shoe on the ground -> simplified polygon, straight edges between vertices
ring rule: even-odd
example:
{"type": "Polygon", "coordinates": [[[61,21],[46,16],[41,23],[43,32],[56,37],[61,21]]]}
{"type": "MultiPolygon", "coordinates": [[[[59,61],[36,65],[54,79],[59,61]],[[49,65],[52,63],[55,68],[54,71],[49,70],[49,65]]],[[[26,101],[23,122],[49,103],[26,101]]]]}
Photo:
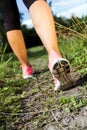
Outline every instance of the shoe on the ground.
{"type": "Polygon", "coordinates": [[[30,78],[33,77],[33,69],[31,65],[29,66],[21,66],[22,72],[23,74],[22,75],[24,79],[30,78]]]}
{"type": "Polygon", "coordinates": [[[55,87],[55,91],[58,90],[56,91],[65,90],[71,88],[73,83],[73,80],[71,76],[71,73],[69,61],[63,58],[60,57],[56,59],[55,59],[52,64],[52,60],[51,62],[48,67],[49,67],[50,70],[54,80],[55,87]]]}

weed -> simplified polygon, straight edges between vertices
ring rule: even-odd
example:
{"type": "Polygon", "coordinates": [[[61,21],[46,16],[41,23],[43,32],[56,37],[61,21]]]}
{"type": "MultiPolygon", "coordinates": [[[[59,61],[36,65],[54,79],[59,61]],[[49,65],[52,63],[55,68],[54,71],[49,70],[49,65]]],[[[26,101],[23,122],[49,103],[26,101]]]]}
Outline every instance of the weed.
{"type": "MultiPolygon", "coordinates": [[[[48,69],[46,72],[45,70],[47,66],[48,60],[47,53],[43,46],[37,46],[39,47],[32,48],[28,50],[29,59],[30,61],[36,69],[40,70],[40,74],[37,75],[37,79],[33,79],[23,80],[21,74],[21,72],[18,67],[19,63],[13,54],[11,54],[5,55],[6,46],[4,49],[3,53],[1,57],[0,66],[0,124],[0,129],[4,129],[6,124],[8,125],[8,129],[11,128],[13,129],[16,125],[24,125],[23,127],[24,129],[27,123],[32,127],[32,123],[36,129],[39,129],[50,121],[49,116],[50,118],[50,111],[57,110],[61,110],[61,109],[65,110],[65,112],[69,113],[73,113],[77,112],[80,108],[87,105],[87,95],[86,91],[87,89],[87,85],[85,82],[84,86],[80,87],[81,91],[79,95],[73,96],[64,96],[63,92],[62,92],[55,94],[53,91],[53,86],[51,76],[49,72],[48,74],[48,69]],[[24,116],[24,112],[26,113],[27,116],[24,116]],[[27,121],[23,120],[26,118],[27,121]],[[13,127],[10,126],[12,125],[13,127]]],[[[71,37],[64,39],[60,37],[58,43],[59,41],[59,47],[61,52],[63,56],[69,60],[71,64],[71,66],[76,68],[76,71],[78,71],[82,74],[87,74],[87,46],[86,39],[81,35],[83,34],[78,33],[78,35],[75,35],[71,37]]],[[[82,28],[80,25],[79,26],[80,32],[82,28]]],[[[76,33],[76,31],[73,32],[76,33]]]]}

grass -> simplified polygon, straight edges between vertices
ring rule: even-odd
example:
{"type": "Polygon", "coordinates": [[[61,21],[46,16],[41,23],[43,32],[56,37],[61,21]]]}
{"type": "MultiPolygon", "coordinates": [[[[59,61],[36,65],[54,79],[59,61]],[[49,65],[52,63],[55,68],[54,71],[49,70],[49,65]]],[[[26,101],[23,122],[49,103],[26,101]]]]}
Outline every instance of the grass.
{"type": "Polygon", "coordinates": [[[69,59],[69,60],[73,67],[75,66],[77,68],[77,72],[78,71],[84,74],[85,73],[87,73],[87,55],[86,57],[87,53],[87,44],[85,40],[80,38],[69,38],[64,41],[62,40],[59,41],[60,45],[60,49],[62,54],[65,58],[69,59]],[[62,43],[62,48],[61,46],[62,43]]]}
{"type": "MultiPolygon", "coordinates": [[[[0,64],[0,130],[4,130],[4,129],[8,130],[13,129],[18,129],[26,130],[28,124],[30,130],[38,130],[44,126],[48,123],[53,122],[52,118],[51,120],[49,119],[50,115],[55,110],[59,110],[63,109],[67,112],[70,113],[74,113],[78,111],[78,109],[82,107],[87,105],[87,98],[86,94],[87,88],[87,83],[84,84],[83,87],[80,87],[81,91],[81,93],[76,95],[71,95],[66,97],[63,92],[58,93],[54,93],[53,88],[53,84],[52,79],[47,67],[48,61],[47,53],[43,46],[38,46],[27,50],[28,52],[30,62],[32,63],[35,69],[40,71],[40,74],[34,79],[23,80],[21,75],[21,71],[18,66],[20,66],[19,62],[16,58],[13,53],[7,54],[4,53],[3,56],[4,57],[0,64]],[[29,115],[29,119],[25,119],[25,117],[27,118],[28,113],[29,115]]],[[[60,38],[59,41],[59,47],[63,57],[67,58],[70,62],[72,67],[73,67],[79,72],[84,75],[85,74],[87,74],[87,44],[84,39],[78,38],[69,38],[65,40],[60,38]]]]}

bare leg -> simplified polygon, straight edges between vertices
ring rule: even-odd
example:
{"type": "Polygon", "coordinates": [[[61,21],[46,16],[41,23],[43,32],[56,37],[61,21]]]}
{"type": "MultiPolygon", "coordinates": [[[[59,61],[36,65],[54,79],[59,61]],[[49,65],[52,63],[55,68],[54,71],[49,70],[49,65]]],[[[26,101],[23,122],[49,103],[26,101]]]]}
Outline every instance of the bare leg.
{"type": "Polygon", "coordinates": [[[34,2],[29,9],[32,20],[35,28],[46,49],[48,53],[49,63],[49,68],[52,74],[54,81],[55,86],[55,90],[59,90],[63,88],[63,90],[66,89],[66,87],[63,87],[63,82],[64,84],[65,82],[64,86],[66,84],[67,88],[71,87],[69,86],[71,85],[70,80],[68,80],[67,76],[69,75],[65,73],[67,72],[65,71],[70,72],[70,70],[69,64],[67,60],[63,59],[59,51],[58,46],[56,32],[55,28],[54,23],[53,17],[50,9],[46,1],[44,0],[38,0],[34,2]],[[64,82],[61,77],[65,77],[66,77],[67,80],[65,80],[65,78],[64,79],[64,82]],[[62,72],[64,73],[61,73],[61,71],[62,69],[63,70],[62,72]],[[69,69],[68,69],[69,71],[67,71],[67,70],[68,67],[69,69]],[[66,71],[65,69],[63,68],[66,68],[66,71]],[[70,85],[67,85],[68,84],[70,84],[70,85]],[[65,66],[69,66],[67,67],[65,66]]]}
{"type": "Polygon", "coordinates": [[[43,43],[46,48],[47,51],[49,55],[51,55],[49,54],[53,51],[56,51],[61,58],[61,55],[58,49],[58,46],[56,33],[54,23],[53,17],[50,9],[47,3],[48,2],[46,2],[43,0],[38,0],[32,4],[29,10],[30,12],[31,17],[35,28],[43,43]]]}
{"type": "Polygon", "coordinates": [[[27,65],[28,66],[29,65],[28,60],[26,49],[23,37],[21,30],[11,30],[13,31],[8,31],[7,33],[7,37],[10,45],[13,51],[19,60],[21,62],[22,66],[26,66],[27,65]]]}

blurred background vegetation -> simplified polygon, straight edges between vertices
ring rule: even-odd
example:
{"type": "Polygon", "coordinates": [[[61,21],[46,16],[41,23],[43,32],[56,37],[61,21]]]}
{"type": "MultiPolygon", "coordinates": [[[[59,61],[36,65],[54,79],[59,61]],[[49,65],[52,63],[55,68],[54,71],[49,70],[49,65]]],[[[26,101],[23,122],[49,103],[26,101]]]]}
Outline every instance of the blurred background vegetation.
{"type": "MultiPolygon", "coordinates": [[[[73,15],[70,19],[69,19],[65,17],[57,17],[57,16],[53,14],[55,22],[55,26],[58,40],[58,44],[63,57],[67,58],[70,62],[73,68],[75,68],[75,72],[78,71],[82,76],[85,75],[85,82],[84,84],[81,80],[83,86],[78,87],[70,93],[67,92],[67,95],[71,93],[75,95],[67,96],[65,92],[65,97],[63,97],[63,93],[58,94],[54,94],[52,91],[54,86],[50,80],[51,79],[50,75],[48,71],[44,71],[47,70],[47,53],[40,39],[33,28],[29,28],[28,29],[26,25],[21,25],[21,27],[25,41],[29,58],[29,60],[35,68],[37,68],[39,71],[42,70],[37,80],[36,79],[32,80],[23,80],[21,75],[21,71],[18,66],[20,66],[19,62],[12,52],[12,51],[8,43],[5,32],[4,25],[2,18],[0,16],[0,130],[8,130],[12,129],[13,130],[20,125],[23,125],[23,129],[20,130],[24,130],[27,123],[27,122],[23,116],[25,115],[18,115],[26,112],[30,114],[31,113],[37,108],[41,108],[37,110],[41,112],[43,107],[43,111],[41,114],[37,112],[35,117],[33,114],[33,118],[28,118],[30,119],[28,122],[35,125],[35,126],[38,130],[39,125],[43,125],[49,122],[51,122],[50,120],[46,122],[46,120],[50,119],[49,116],[49,112],[53,110],[53,108],[62,110],[63,109],[64,109],[69,112],[71,109],[73,113],[74,113],[80,110],[79,108],[83,106],[87,106],[87,52],[87,16],[83,16],[79,18],[73,15]],[[27,103],[28,101],[27,105],[24,106],[24,102],[26,102],[25,98],[28,98],[27,103]],[[36,107],[39,105],[38,104],[42,106],[36,107]],[[78,90],[78,95],[77,93],[78,90]]],[[[22,18],[22,14],[21,14],[21,20],[22,18]]],[[[32,117],[32,114],[29,116],[32,117]]],[[[51,2],[50,5],[51,7],[51,2]]]]}
{"type": "MultiPolygon", "coordinates": [[[[73,65],[79,69],[76,70],[80,70],[83,73],[87,72],[87,65],[86,67],[87,61],[87,15],[80,18],[73,15],[72,16],[71,18],[61,17],[57,17],[57,16],[53,14],[54,19],[55,23],[55,25],[58,41],[59,48],[63,56],[64,57],[68,59],[71,63],[73,65]]],[[[43,46],[42,42],[41,41],[34,28],[27,28],[27,26],[25,25],[21,25],[21,27],[23,34],[27,50],[28,48],[39,46],[43,46]]],[[[7,53],[12,52],[12,51],[8,43],[5,32],[3,20],[2,19],[0,15],[0,47],[0,52],[1,62],[3,61],[4,63],[6,56],[3,54],[7,53]]],[[[23,15],[24,14],[20,13],[20,21],[22,21],[23,15]]],[[[52,3],[53,2],[49,2],[49,6],[51,7],[52,3]]],[[[10,59],[9,57],[8,59],[10,59]]]]}
{"type": "MultiPolygon", "coordinates": [[[[57,16],[53,14],[54,17],[56,30],[58,38],[66,39],[69,38],[73,38],[78,37],[86,39],[87,31],[87,16],[82,16],[82,18],[79,18],[75,16],[70,17],[72,18],[61,17],[57,17],[57,16]]],[[[40,38],[39,38],[34,29],[35,28],[27,28],[27,26],[25,25],[21,25],[21,28],[23,32],[24,40],[25,38],[26,47],[29,48],[35,46],[42,45],[40,38]]],[[[1,55],[5,46],[7,45],[6,50],[6,52],[10,52],[11,51],[11,47],[10,49],[6,36],[4,26],[3,20],[2,19],[0,15],[0,31],[1,29],[0,34],[0,55],[1,55]]],[[[22,15],[24,14],[20,14],[21,16],[20,22],[22,19],[22,15]]],[[[51,6],[51,3],[48,4],[51,6]]]]}

